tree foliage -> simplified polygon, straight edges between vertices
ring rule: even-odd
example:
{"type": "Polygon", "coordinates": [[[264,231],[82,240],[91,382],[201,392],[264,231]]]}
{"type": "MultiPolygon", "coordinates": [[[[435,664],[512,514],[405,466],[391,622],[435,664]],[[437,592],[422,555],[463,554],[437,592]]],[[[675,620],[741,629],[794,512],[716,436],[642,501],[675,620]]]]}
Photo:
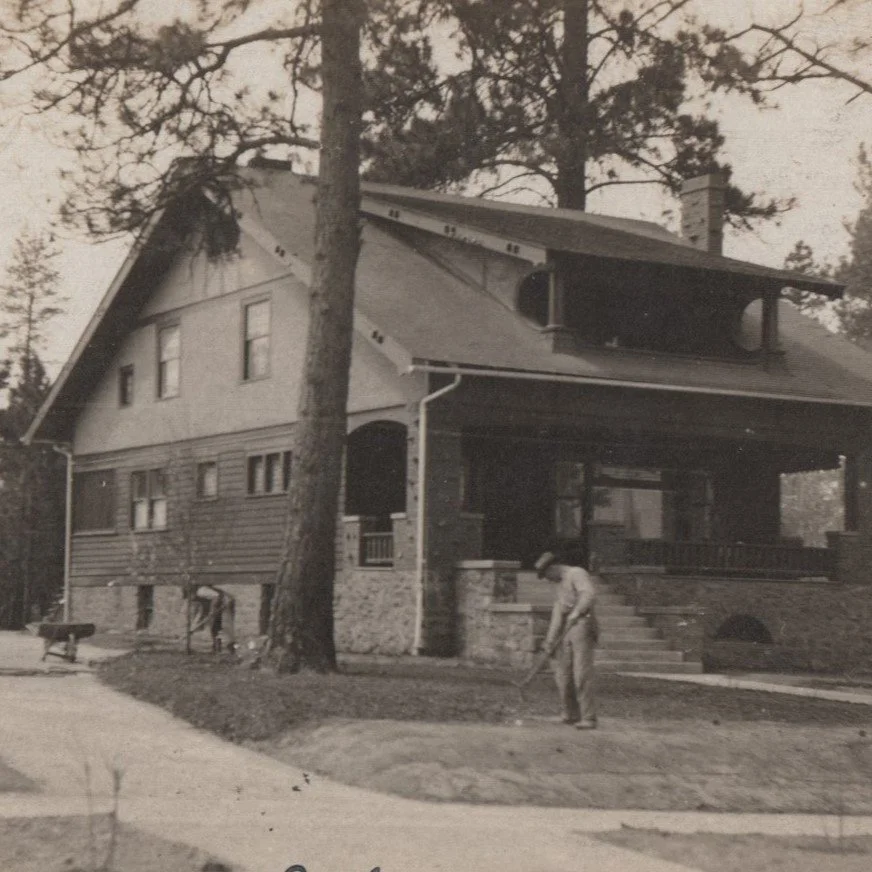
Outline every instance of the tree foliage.
{"type": "MultiPolygon", "coordinates": [[[[529,185],[559,205],[584,209],[589,192],[615,185],[658,184],[676,192],[684,178],[726,167],[719,155],[725,139],[705,103],[712,92],[740,92],[759,103],[753,60],[692,16],[693,0],[503,0],[369,0],[364,28],[365,95],[364,164],[370,178],[426,188],[447,187],[475,180],[490,191],[504,193],[529,185]]],[[[219,198],[229,198],[238,179],[232,168],[260,150],[300,156],[319,145],[313,135],[312,95],[321,89],[317,10],[313,0],[287,4],[239,0],[193,3],[185,19],[173,14],[149,18],[144,0],[123,0],[91,6],[52,0],[40,4],[18,0],[14,14],[1,24],[6,39],[4,77],[39,71],[32,111],[64,114],[62,141],[76,151],[81,167],[63,213],[95,233],[108,234],[138,229],[159,206],[207,182],[219,198]],[[174,158],[187,155],[184,167],[168,173],[174,158]],[[75,11],[81,5],[93,10],[90,16],[75,11]]],[[[786,205],[729,186],[727,211],[736,224],[772,216],[786,205]]]]}
{"type": "MultiPolygon", "coordinates": [[[[683,179],[726,167],[718,156],[725,140],[716,121],[707,115],[702,94],[736,91],[760,102],[742,55],[730,44],[709,38],[708,31],[689,14],[689,0],[647,0],[633,4],[595,0],[429,0],[415,41],[408,38],[412,22],[377,46],[377,62],[367,78],[369,128],[364,142],[369,178],[427,188],[452,186],[475,178],[491,192],[512,192],[528,186],[562,207],[584,209],[590,192],[614,185],[658,184],[677,192],[683,179]],[[439,77],[440,59],[433,39],[449,36],[456,55],[441,65],[452,73],[439,77]]],[[[735,224],[771,216],[785,206],[729,187],[726,208],[735,224]]]]}
{"type": "Polygon", "coordinates": [[[872,339],[872,160],[865,147],[860,147],[857,160],[858,176],[855,186],[861,197],[861,207],[855,221],[848,226],[850,237],[849,254],[839,265],[836,276],[846,284],[845,294],[837,308],[841,328],[845,334],[854,339],[872,339]]]}
{"type": "Polygon", "coordinates": [[[2,365],[3,388],[10,384],[7,407],[0,411],[0,596],[0,626],[19,627],[35,614],[43,614],[60,589],[63,577],[65,467],[63,458],[46,445],[22,446],[21,439],[51,386],[39,355],[45,345],[47,324],[63,312],[58,289],[59,276],[54,264],[57,251],[48,236],[24,231],[16,240],[2,285],[3,297],[0,301],[0,336],[8,340],[10,357],[2,365]]]}
{"type": "Polygon", "coordinates": [[[732,47],[740,61],[739,68],[749,84],[768,92],[811,81],[829,80],[846,85],[852,94],[850,100],[862,96],[872,96],[872,77],[868,73],[868,54],[872,46],[872,40],[869,36],[868,0],[830,0],[820,5],[816,14],[811,13],[802,2],[796,2],[786,10],[780,21],[769,23],[755,19],[749,25],[734,32],[710,29],[708,35],[713,43],[732,47]]]}

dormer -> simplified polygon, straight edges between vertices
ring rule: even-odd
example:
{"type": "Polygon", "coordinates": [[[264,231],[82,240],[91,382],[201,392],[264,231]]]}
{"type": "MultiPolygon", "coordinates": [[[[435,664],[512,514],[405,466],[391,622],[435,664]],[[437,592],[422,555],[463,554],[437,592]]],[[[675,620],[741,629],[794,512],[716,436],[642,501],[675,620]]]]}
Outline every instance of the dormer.
{"type": "MultiPolygon", "coordinates": [[[[572,353],[595,347],[751,362],[770,359],[780,354],[778,335],[778,302],[782,289],[802,277],[729,259],[722,256],[726,176],[714,173],[689,180],[682,188],[682,238],[642,226],[615,227],[606,243],[549,250],[549,265],[532,269],[517,285],[517,312],[554,336],[554,351],[572,353]]],[[[820,287],[827,282],[806,278],[819,293],[839,293],[837,288],[820,287]]]]}

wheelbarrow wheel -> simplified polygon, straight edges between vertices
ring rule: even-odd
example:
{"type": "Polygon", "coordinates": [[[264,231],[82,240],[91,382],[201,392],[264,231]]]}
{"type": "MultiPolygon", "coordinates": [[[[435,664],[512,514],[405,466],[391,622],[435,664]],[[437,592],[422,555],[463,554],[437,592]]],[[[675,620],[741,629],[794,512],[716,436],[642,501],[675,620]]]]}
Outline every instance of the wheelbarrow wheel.
{"type": "Polygon", "coordinates": [[[77,655],[77,640],[74,632],[69,634],[66,644],[66,659],[71,663],[75,663],[77,655]]]}

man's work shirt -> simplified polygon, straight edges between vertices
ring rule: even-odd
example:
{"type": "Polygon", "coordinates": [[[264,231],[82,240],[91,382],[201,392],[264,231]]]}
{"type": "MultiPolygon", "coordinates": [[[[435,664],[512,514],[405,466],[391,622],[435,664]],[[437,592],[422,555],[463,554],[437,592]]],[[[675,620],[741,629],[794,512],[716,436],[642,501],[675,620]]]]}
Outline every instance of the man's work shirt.
{"type": "Polygon", "coordinates": [[[555,600],[548,632],[546,636],[545,647],[549,648],[556,640],[565,626],[574,622],[583,614],[593,609],[595,598],[595,589],[591,578],[587,571],[580,567],[560,565],[561,579],[556,585],[555,600]]]}

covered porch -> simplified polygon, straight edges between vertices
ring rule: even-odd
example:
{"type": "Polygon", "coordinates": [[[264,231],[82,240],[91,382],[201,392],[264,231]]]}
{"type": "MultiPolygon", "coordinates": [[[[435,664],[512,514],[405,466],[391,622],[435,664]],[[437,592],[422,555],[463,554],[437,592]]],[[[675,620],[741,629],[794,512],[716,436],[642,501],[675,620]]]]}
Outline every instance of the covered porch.
{"type": "Polygon", "coordinates": [[[421,436],[415,427],[378,427],[349,454],[347,515],[345,521],[350,561],[358,566],[389,568],[397,564],[400,541],[406,569],[414,538],[423,531],[427,565],[449,567],[459,560],[515,561],[527,569],[545,547],[566,546],[581,560],[591,553],[599,566],[644,567],[669,574],[761,578],[837,578],[845,549],[862,526],[866,457],[866,417],[843,407],[756,399],[554,384],[515,384],[505,379],[470,378],[436,405],[427,434],[429,461],[422,477],[417,467],[419,453],[410,449],[421,436]],[[784,474],[844,469],[844,529],[833,532],[825,546],[784,535],[781,513],[781,478],[784,474]],[[418,490],[423,480],[428,490],[424,524],[417,519],[418,490]]]}

